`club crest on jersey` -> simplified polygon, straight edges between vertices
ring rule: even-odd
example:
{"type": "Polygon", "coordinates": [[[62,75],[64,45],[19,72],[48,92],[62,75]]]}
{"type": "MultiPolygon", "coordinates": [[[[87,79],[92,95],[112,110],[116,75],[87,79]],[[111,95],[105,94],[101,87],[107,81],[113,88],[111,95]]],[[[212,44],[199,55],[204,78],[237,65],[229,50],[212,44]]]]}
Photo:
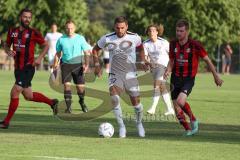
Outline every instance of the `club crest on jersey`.
{"type": "Polygon", "coordinates": [[[25,34],[25,38],[29,38],[29,34],[27,34],[29,33],[25,34]]]}
{"type": "Polygon", "coordinates": [[[11,37],[17,37],[18,35],[18,33],[13,32],[11,35],[11,37]]]}
{"type": "Polygon", "coordinates": [[[189,49],[188,47],[186,50],[187,53],[190,53],[191,51],[190,47],[189,49]]]}

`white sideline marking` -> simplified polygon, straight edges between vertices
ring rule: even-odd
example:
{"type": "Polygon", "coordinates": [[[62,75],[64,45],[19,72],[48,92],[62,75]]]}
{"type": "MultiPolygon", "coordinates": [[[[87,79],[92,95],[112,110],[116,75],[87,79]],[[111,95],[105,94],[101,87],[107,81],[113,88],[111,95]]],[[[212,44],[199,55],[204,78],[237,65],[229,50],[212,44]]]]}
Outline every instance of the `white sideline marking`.
{"type": "Polygon", "coordinates": [[[36,158],[44,158],[51,159],[64,160],[97,160],[95,159],[83,159],[79,158],[81,159],[77,158],[70,158],[62,157],[58,157],[44,156],[33,156],[36,158]]]}
{"type": "Polygon", "coordinates": [[[72,158],[60,157],[46,156],[34,156],[20,155],[5,155],[3,156],[10,157],[19,157],[17,158],[22,157],[30,157],[35,158],[48,159],[63,160],[96,160],[98,159],[94,159],[84,158],[86,159],[82,158],[72,158]]]}

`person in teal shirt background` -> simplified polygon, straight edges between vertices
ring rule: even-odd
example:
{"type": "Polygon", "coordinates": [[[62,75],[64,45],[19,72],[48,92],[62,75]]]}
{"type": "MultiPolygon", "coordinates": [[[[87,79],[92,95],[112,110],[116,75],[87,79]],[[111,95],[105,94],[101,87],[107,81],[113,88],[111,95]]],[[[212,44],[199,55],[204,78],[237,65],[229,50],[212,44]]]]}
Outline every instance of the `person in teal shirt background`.
{"type": "Polygon", "coordinates": [[[61,64],[62,82],[64,85],[64,97],[66,104],[67,109],[66,107],[65,113],[71,113],[72,109],[71,108],[72,99],[71,86],[71,80],[73,79],[74,84],[76,84],[77,92],[77,93],[79,97],[79,103],[81,107],[83,112],[87,112],[89,110],[84,102],[85,88],[84,73],[88,68],[89,61],[87,57],[90,55],[91,51],[91,47],[86,41],[84,37],[80,35],[75,33],[75,25],[73,21],[69,19],[66,23],[66,30],[67,34],[64,35],[58,39],[56,46],[56,51],[57,51],[54,62],[54,66],[55,70],[58,66],[58,63],[61,56],[61,64]],[[83,61],[83,57],[85,58],[83,61]]]}

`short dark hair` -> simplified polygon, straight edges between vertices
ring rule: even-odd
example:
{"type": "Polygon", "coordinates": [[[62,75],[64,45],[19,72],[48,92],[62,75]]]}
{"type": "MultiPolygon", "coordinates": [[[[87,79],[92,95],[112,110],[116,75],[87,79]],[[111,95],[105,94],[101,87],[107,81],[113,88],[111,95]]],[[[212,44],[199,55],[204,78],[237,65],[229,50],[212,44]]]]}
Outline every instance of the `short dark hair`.
{"type": "Polygon", "coordinates": [[[181,27],[185,26],[186,30],[189,30],[190,26],[189,22],[185,19],[179,19],[176,24],[176,27],[181,27]]]}
{"type": "Polygon", "coordinates": [[[29,8],[25,8],[21,10],[19,14],[20,17],[23,13],[24,12],[28,12],[32,14],[32,10],[28,9],[29,8]]]}
{"type": "Polygon", "coordinates": [[[66,25],[71,23],[75,25],[74,21],[70,19],[71,20],[67,20],[65,24],[66,25]]]}
{"type": "Polygon", "coordinates": [[[128,24],[128,22],[126,18],[127,17],[121,16],[117,17],[116,17],[114,21],[114,24],[119,23],[124,23],[128,24]]]}
{"type": "Polygon", "coordinates": [[[57,25],[54,21],[51,25],[51,26],[56,25],[57,27],[57,25]]]}

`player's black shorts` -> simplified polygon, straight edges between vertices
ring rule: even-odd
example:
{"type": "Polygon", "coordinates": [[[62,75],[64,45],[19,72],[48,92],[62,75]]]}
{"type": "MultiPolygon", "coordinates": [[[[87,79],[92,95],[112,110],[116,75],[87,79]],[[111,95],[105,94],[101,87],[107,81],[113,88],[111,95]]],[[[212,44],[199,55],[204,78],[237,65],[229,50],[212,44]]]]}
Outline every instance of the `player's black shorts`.
{"type": "Polygon", "coordinates": [[[72,78],[74,82],[76,84],[83,84],[85,83],[84,78],[83,68],[82,63],[74,64],[68,64],[64,63],[62,64],[61,65],[62,81],[63,84],[67,82],[71,82],[72,78]]]}
{"type": "Polygon", "coordinates": [[[109,64],[109,58],[104,58],[103,60],[104,64],[109,64]]]}
{"type": "Polygon", "coordinates": [[[173,100],[177,99],[178,95],[182,92],[186,94],[188,96],[191,92],[195,82],[195,77],[179,77],[172,75],[171,78],[171,96],[172,100],[173,100]]]}
{"type": "Polygon", "coordinates": [[[16,79],[15,84],[20,86],[24,88],[32,87],[31,86],[31,82],[35,73],[35,67],[31,66],[33,65],[30,65],[26,66],[22,69],[15,69],[14,71],[15,79],[15,81],[16,79]]]}

